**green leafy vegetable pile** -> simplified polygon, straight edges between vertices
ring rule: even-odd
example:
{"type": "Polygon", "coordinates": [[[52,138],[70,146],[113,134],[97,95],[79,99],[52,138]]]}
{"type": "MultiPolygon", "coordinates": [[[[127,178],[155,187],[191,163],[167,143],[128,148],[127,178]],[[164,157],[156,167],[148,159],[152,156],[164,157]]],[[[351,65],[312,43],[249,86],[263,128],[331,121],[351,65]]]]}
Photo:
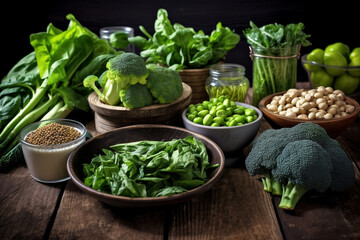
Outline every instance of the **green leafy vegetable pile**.
{"type": "Polygon", "coordinates": [[[223,27],[221,22],[218,23],[215,30],[213,30],[210,36],[205,34],[201,29],[197,33],[193,28],[185,27],[179,23],[171,24],[166,9],[159,9],[157,13],[157,18],[154,25],[154,32],[153,37],[142,25],[139,28],[147,38],[140,36],[130,37],[129,42],[141,49],[141,56],[147,59],[147,63],[163,64],[173,69],[178,70],[189,68],[202,68],[218,62],[225,56],[227,52],[235,47],[240,40],[240,36],[227,27],[223,27]]]}
{"type": "Polygon", "coordinates": [[[266,130],[258,137],[254,140],[252,149],[245,161],[246,167],[250,175],[263,175],[262,179],[265,191],[272,193],[274,195],[281,195],[280,208],[291,210],[295,209],[296,205],[305,193],[312,191],[323,192],[328,189],[339,192],[348,190],[355,182],[355,169],[352,162],[336,140],[329,137],[324,128],[314,123],[308,122],[299,124],[291,128],[271,129],[266,130]]]}
{"type": "Polygon", "coordinates": [[[311,36],[303,33],[304,23],[282,25],[276,23],[265,25],[259,28],[250,20],[250,28],[245,29],[243,32],[247,40],[247,42],[252,48],[255,54],[263,55],[269,57],[254,57],[253,62],[253,105],[257,106],[259,100],[266,96],[277,92],[286,91],[291,88],[295,87],[297,70],[297,57],[300,45],[305,47],[311,45],[308,39],[311,36]],[[271,58],[272,57],[291,57],[283,59],[271,58]]]}
{"type": "Polygon", "coordinates": [[[143,141],[119,144],[111,146],[110,149],[103,149],[104,153],[94,157],[89,164],[84,164],[83,169],[85,176],[84,183],[89,186],[99,191],[113,194],[118,196],[139,197],[153,197],[168,196],[184,192],[197,187],[203,184],[207,181],[207,175],[206,170],[211,167],[216,167],[217,165],[210,166],[207,151],[205,145],[199,140],[191,136],[181,139],[174,139],[170,141],[143,141]]]}
{"type": "Polygon", "coordinates": [[[5,171],[22,159],[21,149],[18,137],[19,131],[25,126],[35,121],[56,118],[65,118],[72,110],[77,109],[88,112],[89,108],[86,97],[90,92],[82,86],[82,80],[90,74],[100,75],[105,69],[107,61],[115,56],[115,51],[107,41],[101,39],[95,34],[80,24],[73,15],[69,14],[65,17],[70,21],[68,27],[65,31],[59,29],[50,23],[46,32],[35,33],[30,35],[30,42],[35,50],[22,58],[8,73],[1,81],[0,86],[0,156],[0,170],[5,171]]]}
{"type": "Polygon", "coordinates": [[[121,53],[107,62],[107,70],[99,77],[92,75],[87,76],[84,80],[83,83],[85,87],[92,88],[97,94],[102,102],[111,105],[122,105],[125,107],[130,109],[144,107],[156,103],[164,104],[173,102],[183,94],[183,87],[181,77],[177,71],[154,64],[146,64],[142,57],[134,53],[121,53]],[[97,82],[102,88],[101,92],[96,85],[97,82]]]}

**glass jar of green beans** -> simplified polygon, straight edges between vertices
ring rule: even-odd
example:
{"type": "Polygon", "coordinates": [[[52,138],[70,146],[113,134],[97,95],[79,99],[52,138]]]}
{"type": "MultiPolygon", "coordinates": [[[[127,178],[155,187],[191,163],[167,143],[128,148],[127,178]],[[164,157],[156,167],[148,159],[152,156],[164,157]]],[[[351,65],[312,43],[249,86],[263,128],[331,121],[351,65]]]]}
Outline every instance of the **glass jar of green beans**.
{"type": "Polygon", "coordinates": [[[223,64],[218,64],[211,66],[210,71],[210,75],[207,79],[205,85],[206,90],[210,98],[215,98],[223,95],[233,101],[240,102],[244,102],[250,85],[249,81],[245,76],[245,69],[242,65],[229,63],[223,64]]]}

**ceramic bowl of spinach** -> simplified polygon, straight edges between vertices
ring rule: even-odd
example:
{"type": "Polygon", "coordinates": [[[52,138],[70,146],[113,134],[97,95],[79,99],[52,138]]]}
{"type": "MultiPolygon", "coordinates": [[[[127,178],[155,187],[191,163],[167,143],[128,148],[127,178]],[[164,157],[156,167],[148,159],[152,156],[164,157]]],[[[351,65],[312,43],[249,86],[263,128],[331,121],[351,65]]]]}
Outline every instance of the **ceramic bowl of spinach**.
{"type": "Polygon", "coordinates": [[[199,195],[210,189],[220,178],[224,169],[225,159],[223,152],[218,145],[208,138],[202,135],[183,128],[165,125],[144,124],[123,127],[97,136],[85,142],[72,152],[68,159],[67,168],[69,175],[76,186],[89,195],[107,204],[118,207],[151,207],[167,205],[182,202],[199,195]]]}

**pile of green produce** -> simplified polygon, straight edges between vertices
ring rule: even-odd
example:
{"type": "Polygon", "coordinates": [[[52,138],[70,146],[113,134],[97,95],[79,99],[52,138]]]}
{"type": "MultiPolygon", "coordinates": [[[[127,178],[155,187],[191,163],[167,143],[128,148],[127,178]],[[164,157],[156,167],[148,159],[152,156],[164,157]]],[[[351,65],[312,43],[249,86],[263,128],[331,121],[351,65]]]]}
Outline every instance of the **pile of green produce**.
{"type": "Polygon", "coordinates": [[[156,103],[164,104],[173,102],[181,96],[183,92],[182,79],[177,71],[154,64],[146,64],[142,57],[134,53],[122,53],[109,60],[106,65],[107,69],[98,77],[94,75],[90,75],[85,78],[83,82],[84,86],[93,89],[97,94],[102,102],[111,105],[121,105],[130,109],[144,107],[156,103]],[[96,83],[102,88],[102,91],[99,90],[96,83]]]}
{"type": "Polygon", "coordinates": [[[207,169],[218,165],[209,166],[209,157],[205,145],[199,140],[191,136],[181,139],[174,139],[170,141],[143,141],[127,143],[123,143],[111,146],[110,149],[103,149],[104,153],[94,157],[89,164],[84,164],[83,167],[85,178],[84,183],[88,186],[102,192],[108,193],[119,196],[136,197],[155,197],[168,196],[181,193],[197,187],[203,184],[207,181],[207,169]]]}
{"type": "Polygon", "coordinates": [[[352,162],[336,140],[329,137],[324,129],[320,125],[309,122],[299,124],[291,128],[269,129],[265,131],[253,141],[253,146],[251,151],[245,161],[246,167],[251,176],[262,175],[264,190],[275,195],[281,195],[280,208],[291,210],[295,209],[296,205],[305,193],[313,191],[322,193],[328,189],[339,192],[348,190],[355,183],[355,170],[352,162]]]}
{"type": "Polygon", "coordinates": [[[250,20],[250,28],[245,29],[243,33],[247,39],[247,43],[251,46],[255,54],[261,55],[266,57],[260,57],[254,56],[253,63],[253,105],[257,106],[258,102],[264,97],[277,92],[286,91],[291,88],[294,88],[297,80],[297,57],[299,53],[299,45],[306,47],[306,46],[312,45],[307,38],[311,37],[303,32],[304,24],[302,23],[282,25],[277,23],[265,25],[259,28],[250,20]],[[282,59],[272,57],[274,57],[289,57],[282,59]]]}
{"type": "Polygon", "coordinates": [[[178,23],[172,24],[168,17],[168,12],[164,9],[159,9],[157,13],[157,18],[154,25],[154,34],[152,35],[142,26],[138,27],[147,38],[140,36],[130,37],[128,41],[143,51],[139,55],[147,59],[147,63],[162,64],[176,70],[188,68],[199,68],[206,67],[219,62],[225,56],[229,50],[233,49],[237,45],[240,40],[240,36],[227,27],[223,27],[220,21],[210,35],[206,35],[201,29],[197,32],[192,28],[184,26],[178,23]]]}
{"type": "Polygon", "coordinates": [[[311,72],[310,75],[311,83],[316,87],[320,86],[331,87],[343,91],[347,95],[354,93],[360,85],[360,47],[350,50],[349,46],[341,42],[337,42],[327,46],[325,50],[318,48],[313,49],[305,58],[309,61],[315,62],[315,64],[309,63],[304,64],[305,68],[311,72]],[[323,65],[328,65],[334,67],[327,67],[323,65]]]}
{"type": "Polygon", "coordinates": [[[195,104],[191,104],[188,106],[188,110],[186,114],[187,118],[191,121],[198,124],[215,127],[219,127],[224,126],[224,127],[239,126],[252,122],[258,118],[256,111],[252,108],[247,108],[243,106],[237,104],[225,96],[221,96],[217,98],[210,98],[209,101],[204,101],[201,103],[195,104]]]}
{"type": "Polygon", "coordinates": [[[23,159],[18,134],[23,127],[38,120],[58,118],[64,118],[75,109],[86,111],[90,110],[86,98],[89,93],[88,89],[82,87],[82,80],[90,74],[100,75],[105,69],[106,62],[117,54],[106,40],[101,40],[98,36],[80,24],[73,15],[69,14],[65,17],[70,21],[67,29],[63,31],[57,28],[53,24],[49,24],[46,32],[35,33],[30,35],[30,43],[35,50],[23,57],[7,74],[1,81],[0,86],[0,156],[0,170],[5,171],[23,159]]]}

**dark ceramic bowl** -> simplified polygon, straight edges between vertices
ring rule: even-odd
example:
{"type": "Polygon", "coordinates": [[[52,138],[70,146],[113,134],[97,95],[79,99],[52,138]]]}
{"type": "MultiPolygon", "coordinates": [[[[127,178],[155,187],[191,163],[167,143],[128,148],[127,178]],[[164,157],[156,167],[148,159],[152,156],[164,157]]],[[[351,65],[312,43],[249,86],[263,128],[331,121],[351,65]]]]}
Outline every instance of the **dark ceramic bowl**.
{"type": "Polygon", "coordinates": [[[208,138],[204,136],[182,128],[164,125],[149,125],[134,125],[120,128],[97,136],[89,140],[82,144],[71,153],[68,159],[67,168],[69,175],[76,186],[89,195],[107,204],[119,207],[150,207],[166,205],[182,202],[201,194],[210,189],[220,178],[224,169],[225,159],[223,152],[218,145],[208,138]],[[201,186],[183,193],[165,197],[155,197],[137,198],[118,196],[100,192],[89,187],[84,184],[83,163],[89,163],[95,154],[102,154],[102,148],[108,148],[114,144],[138,141],[144,140],[165,141],[184,138],[191,135],[200,140],[205,144],[208,152],[210,165],[219,164],[220,167],[209,169],[208,174],[209,180],[201,186]]]}

